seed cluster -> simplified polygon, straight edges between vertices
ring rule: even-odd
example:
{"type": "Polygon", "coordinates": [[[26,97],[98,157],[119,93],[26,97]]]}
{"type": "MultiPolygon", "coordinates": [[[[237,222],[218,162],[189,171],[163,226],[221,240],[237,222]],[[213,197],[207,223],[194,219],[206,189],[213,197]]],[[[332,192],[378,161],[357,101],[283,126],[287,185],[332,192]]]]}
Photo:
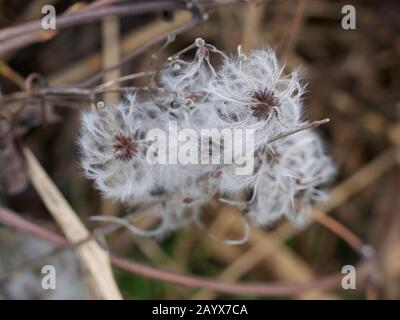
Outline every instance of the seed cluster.
{"type": "MultiPolygon", "coordinates": [[[[132,207],[143,206],[149,215],[157,216],[161,221],[157,229],[146,234],[159,236],[190,223],[198,223],[204,205],[214,199],[239,207],[249,222],[258,225],[268,225],[285,216],[295,222],[302,222],[308,215],[311,205],[324,199],[326,195],[325,189],[335,174],[334,166],[325,152],[320,138],[312,129],[299,131],[308,124],[302,117],[303,109],[302,95],[304,87],[297,72],[285,73],[272,49],[255,50],[248,56],[241,54],[230,56],[198,38],[193,45],[168,59],[157,73],[150,91],[137,91],[129,93],[118,104],[83,113],[80,138],[82,168],[88,178],[93,179],[98,189],[107,197],[118,200],[132,207]],[[197,132],[203,129],[234,130],[254,130],[254,169],[247,175],[237,175],[238,163],[234,151],[231,163],[221,164],[151,164],[145,156],[150,148],[145,138],[150,129],[157,128],[167,133],[170,121],[176,121],[179,130],[192,129],[197,132]],[[193,60],[185,60],[180,57],[191,48],[196,50],[193,60]],[[216,55],[214,61],[220,61],[216,67],[210,60],[210,55],[216,55]],[[242,201],[244,193],[248,195],[246,201],[242,201]]],[[[234,140],[232,145],[205,141],[210,154],[220,147],[222,153],[229,148],[233,149],[241,142],[234,140]]],[[[139,234],[144,233],[132,225],[130,229],[139,234]]],[[[179,142],[178,148],[186,143],[179,142]]]]}

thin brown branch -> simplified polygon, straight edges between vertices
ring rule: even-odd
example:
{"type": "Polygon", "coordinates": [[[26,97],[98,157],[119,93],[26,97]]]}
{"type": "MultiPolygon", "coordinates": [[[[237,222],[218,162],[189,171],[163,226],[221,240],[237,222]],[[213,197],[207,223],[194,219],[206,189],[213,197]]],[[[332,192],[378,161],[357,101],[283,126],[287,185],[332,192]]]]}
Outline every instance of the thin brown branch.
{"type": "MultiPolygon", "coordinates": [[[[66,14],[57,16],[57,30],[60,30],[64,28],[88,23],[100,20],[106,17],[113,16],[124,16],[134,14],[136,15],[151,12],[155,12],[165,10],[180,9],[185,9],[185,6],[181,2],[171,1],[150,1],[146,2],[136,3],[131,4],[107,6],[93,7],[88,10],[82,10],[73,14],[66,14]]],[[[42,30],[41,19],[0,30],[0,42],[11,38],[16,39],[20,36],[37,32],[42,30]]]]}
{"type": "Polygon", "coordinates": [[[341,239],[343,240],[357,252],[363,256],[362,250],[365,245],[360,238],[355,235],[355,234],[342,224],[333,218],[324,213],[320,211],[314,211],[312,217],[315,221],[324,226],[335,234],[341,239]]]}
{"type": "MultiPolygon", "coordinates": [[[[150,1],[130,4],[106,6],[117,1],[102,1],[102,3],[97,3],[84,7],[84,9],[72,14],[68,12],[57,17],[57,32],[64,28],[88,23],[100,20],[112,16],[122,17],[122,16],[142,14],[152,12],[158,12],[164,10],[183,10],[190,11],[193,16],[193,25],[197,23],[202,19],[202,15],[197,5],[189,7],[183,2],[179,1],[150,1]]],[[[43,31],[41,25],[41,20],[34,21],[7,28],[0,30],[0,55],[12,50],[16,50],[31,44],[49,39],[49,31],[43,31]]],[[[155,39],[153,43],[158,43],[161,39],[155,39]]],[[[54,31],[50,31],[50,35],[54,36],[54,31]]],[[[184,32],[178,30],[176,32],[184,32]]],[[[188,25],[190,28],[192,25],[188,25]]]]}

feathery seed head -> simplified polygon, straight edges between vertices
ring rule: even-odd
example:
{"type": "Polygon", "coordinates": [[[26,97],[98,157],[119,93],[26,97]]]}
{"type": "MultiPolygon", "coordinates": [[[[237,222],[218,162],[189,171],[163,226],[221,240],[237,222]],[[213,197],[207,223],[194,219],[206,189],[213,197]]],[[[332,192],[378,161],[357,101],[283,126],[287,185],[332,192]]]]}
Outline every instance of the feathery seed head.
{"type": "MultiPolygon", "coordinates": [[[[217,196],[237,197],[244,193],[248,195],[248,202],[221,198],[220,200],[240,207],[252,224],[267,225],[285,216],[295,222],[306,218],[312,204],[326,197],[324,189],[334,176],[335,170],[331,160],[324,152],[320,138],[312,131],[313,125],[302,120],[302,96],[304,89],[297,72],[286,73],[271,49],[255,50],[246,57],[239,48],[237,56],[230,57],[198,37],[193,44],[167,60],[154,79],[160,90],[148,95],[128,94],[124,102],[82,113],[80,143],[81,151],[81,163],[87,177],[93,179],[98,189],[106,196],[131,205],[146,203],[150,208],[149,212],[161,220],[160,227],[148,234],[159,236],[190,223],[198,221],[202,206],[217,196]],[[150,164],[145,154],[151,149],[146,139],[148,131],[155,128],[167,133],[171,120],[175,122],[178,130],[188,130],[191,139],[187,141],[177,141],[174,148],[191,147],[203,156],[217,155],[216,159],[229,161],[217,164],[184,163],[150,164]],[[252,130],[255,140],[250,159],[236,163],[243,143],[242,139],[233,139],[232,143],[203,140],[199,135],[203,129],[222,130],[232,133],[236,130],[252,130]],[[247,175],[237,175],[237,169],[248,165],[250,161],[254,168],[247,175]],[[220,67],[214,67],[210,59],[211,53],[221,57],[220,67]],[[194,58],[188,61],[181,58],[184,53],[192,49],[196,50],[194,58]]],[[[167,140],[166,150],[173,142],[167,140]]],[[[143,234],[132,227],[135,233],[143,234]]]]}

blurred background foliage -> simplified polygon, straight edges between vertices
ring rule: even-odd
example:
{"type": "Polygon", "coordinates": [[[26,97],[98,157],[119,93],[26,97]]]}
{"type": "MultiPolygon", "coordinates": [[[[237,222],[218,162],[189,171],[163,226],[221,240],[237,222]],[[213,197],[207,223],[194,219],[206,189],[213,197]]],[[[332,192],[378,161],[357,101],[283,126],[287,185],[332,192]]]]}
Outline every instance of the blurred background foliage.
{"type": "MultiPolygon", "coordinates": [[[[400,141],[400,3],[396,0],[353,0],[349,1],[317,0],[273,0],[260,3],[253,1],[238,1],[234,4],[207,8],[208,19],[181,35],[159,55],[159,62],[192,43],[195,38],[201,37],[218,48],[234,53],[240,43],[246,53],[253,48],[269,46],[274,47],[289,69],[299,67],[308,86],[305,97],[306,115],[309,119],[331,118],[331,123],[318,129],[337,164],[339,173],[333,187],[331,200],[319,209],[330,214],[376,250],[375,292],[378,298],[400,299],[400,177],[398,148],[400,141]],[[356,30],[344,30],[341,26],[341,9],[346,3],[356,7],[356,30]]],[[[189,226],[159,241],[135,236],[121,229],[106,238],[111,252],[148,264],[170,270],[206,276],[226,281],[303,282],[325,275],[339,273],[343,265],[357,265],[361,259],[349,245],[319,223],[314,223],[303,230],[291,227],[286,220],[265,229],[253,228],[248,242],[240,246],[230,246],[214,239],[210,234],[222,240],[240,238],[242,229],[237,212],[230,207],[212,203],[205,210],[205,229],[189,226]]],[[[24,89],[24,80],[33,72],[38,73],[51,85],[77,84],[111,65],[157,36],[189,20],[190,12],[162,12],[114,18],[64,29],[45,41],[0,56],[0,91],[5,95],[24,89]]],[[[92,215],[124,215],[127,208],[101,198],[91,183],[84,178],[79,167],[79,154],[75,143],[79,126],[79,110],[89,107],[89,103],[80,102],[56,101],[48,105],[46,115],[39,103],[25,104],[17,120],[18,140],[29,146],[84,223],[92,230],[96,226],[87,219],[92,215]]],[[[55,230],[56,226],[40,198],[23,176],[23,165],[13,158],[0,157],[1,203],[30,220],[55,230]]],[[[223,298],[246,299],[256,297],[236,296],[180,286],[121,271],[115,270],[116,280],[125,299],[186,299],[195,298],[214,299],[223,298]]],[[[0,225],[0,298],[60,298],[37,296],[32,288],[32,295],[26,295],[26,288],[35,287],[35,276],[26,276],[19,289],[9,289],[19,276],[31,271],[30,267],[4,275],[13,265],[8,262],[10,249],[18,243],[13,253],[22,261],[31,258],[25,254],[32,241],[4,225],[0,225]]],[[[0,28],[40,18],[42,5],[53,4],[58,14],[68,10],[78,10],[82,3],[64,0],[0,0],[0,28]]],[[[364,299],[369,294],[361,284],[357,290],[311,290],[288,298],[302,299],[315,298],[364,299]]],[[[158,44],[104,77],[102,81],[144,70],[151,64],[151,54],[158,50],[158,44]]],[[[83,270],[71,280],[77,285],[62,297],[91,298],[91,292],[82,293],[85,276],[83,270]]],[[[72,265],[70,272],[82,267],[72,258],[65,262],[72,265]]],[[[108,93],[103,99],[110,103],[119,97],[108,93]]],[[[21,155],[17,147],[15,159],[21,155]]],[[[143,218],[139,223],[150,225],[143,218]]],[[[4,144],[7,135],[1,137],[4,144]]]]}

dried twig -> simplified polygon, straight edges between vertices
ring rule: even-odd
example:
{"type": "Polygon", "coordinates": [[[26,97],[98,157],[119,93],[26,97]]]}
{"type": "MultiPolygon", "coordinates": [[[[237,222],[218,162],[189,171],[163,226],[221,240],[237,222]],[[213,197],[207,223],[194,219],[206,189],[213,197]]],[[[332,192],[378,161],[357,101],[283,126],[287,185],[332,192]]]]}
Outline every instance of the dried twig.
{"type": "MultiPolygon", "coordinates": [[[[89,232],[43,169],[31,151],[26,146],[23,150],[27,163],[28,173],[32,183],[42,199],[47,208],[63,231],[70,242],[77,243],[86,239],[90,236],[89,232]]],[[[114,281],[107,254],[93,239],[80,246],[77,250],[78,257],[82,263],[88,270],[94,281],[96,291],[102,299],[121,299],[121,295],[114,281]]]]}

